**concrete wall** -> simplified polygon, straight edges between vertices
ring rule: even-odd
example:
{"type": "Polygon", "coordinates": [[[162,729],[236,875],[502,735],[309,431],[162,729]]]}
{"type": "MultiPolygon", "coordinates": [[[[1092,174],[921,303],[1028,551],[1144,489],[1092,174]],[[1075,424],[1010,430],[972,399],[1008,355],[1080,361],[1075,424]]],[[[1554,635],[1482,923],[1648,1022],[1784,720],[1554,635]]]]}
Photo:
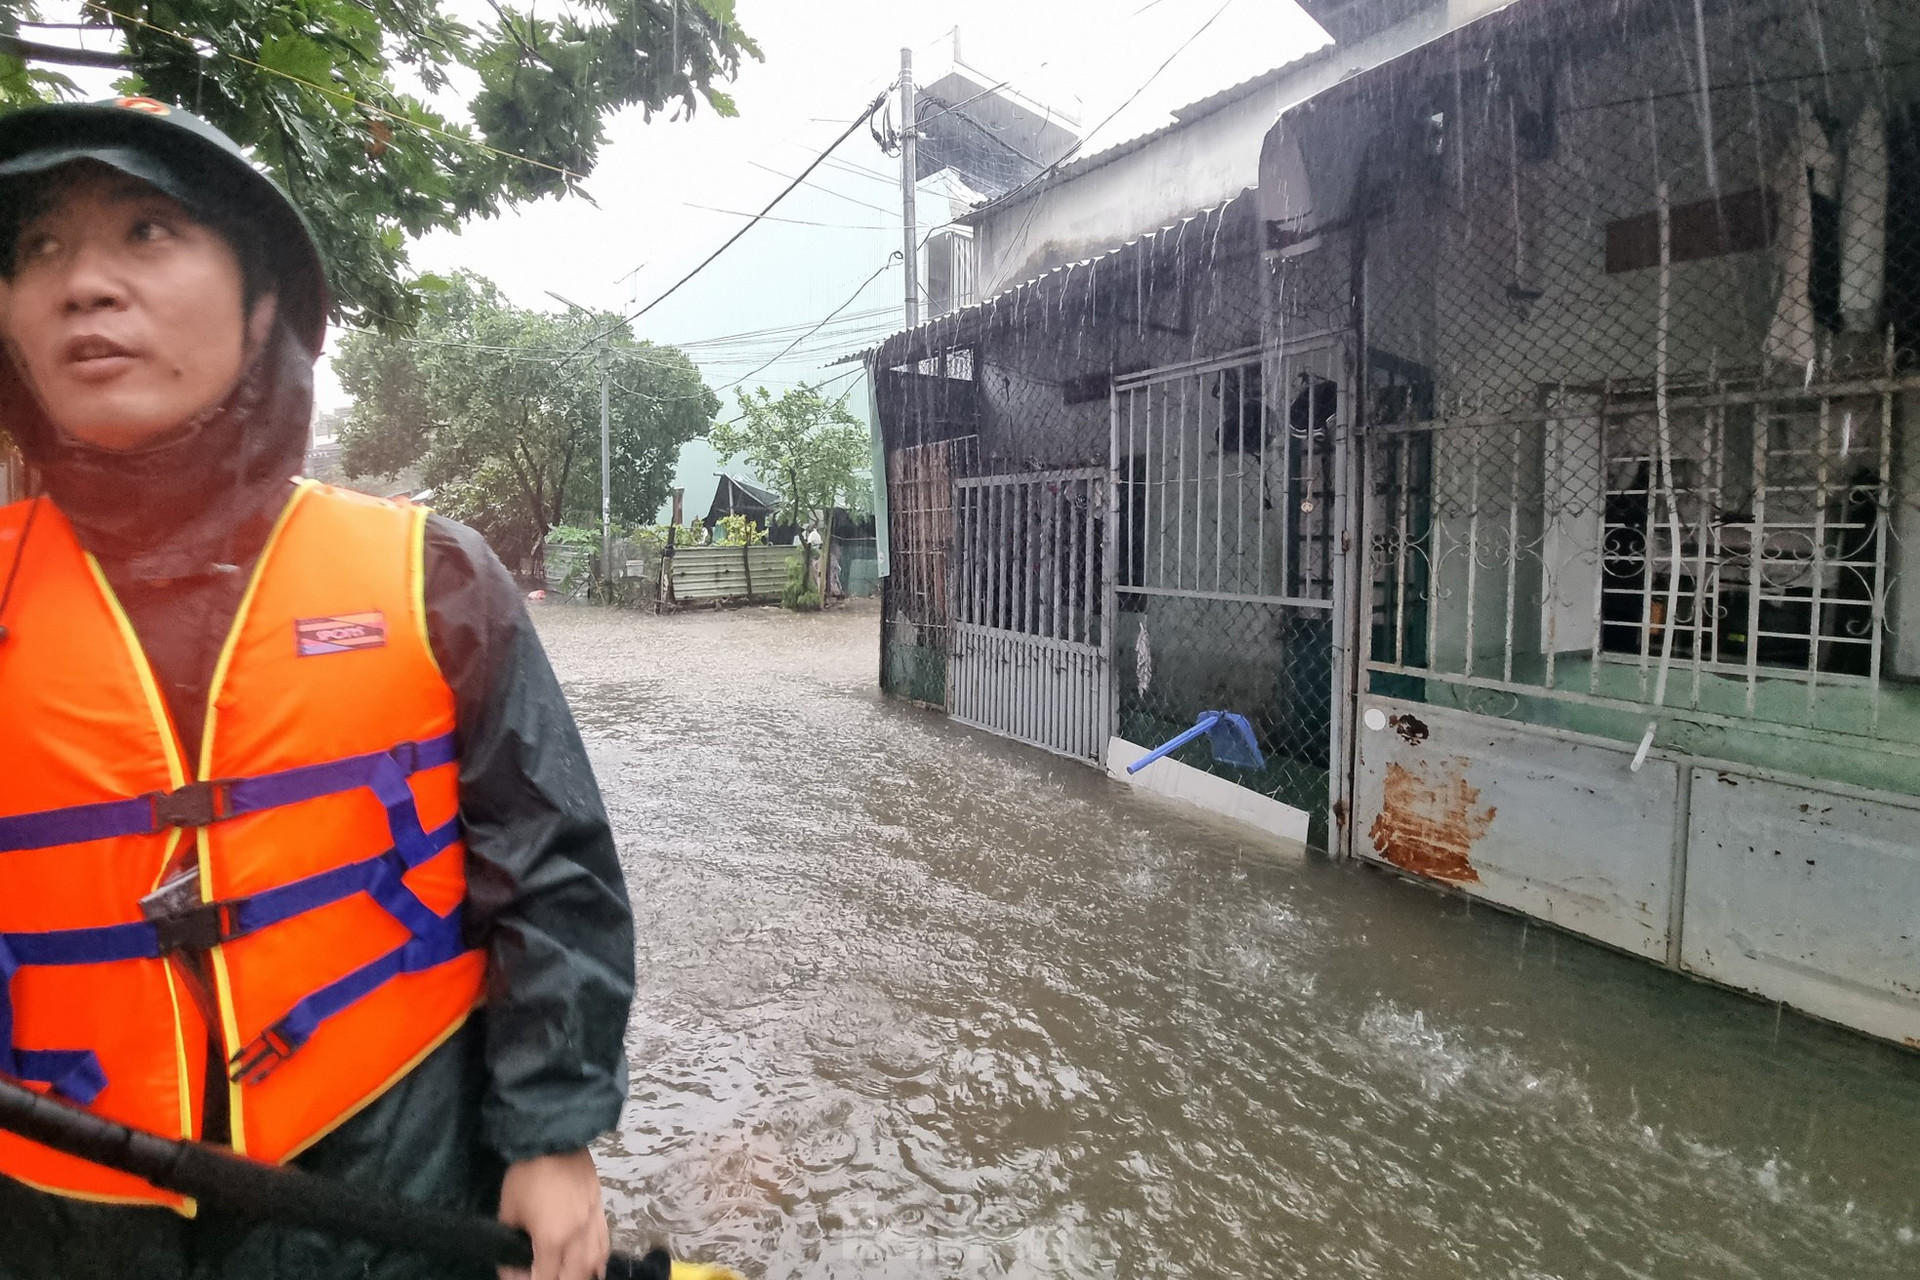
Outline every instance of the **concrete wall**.
{"type": "Polygon", "coordinates": [[[1911,926],[1911,904],[1920,894],[1920,862],[1910,837],[1920,804],[1836,783],[1815,783],[1734,767],[1681,752],[1656,751],[1636,770],[1631,749],[1604,740],[1371,696],[1364,699],[1356,793],[1361,855],[1669,966],[1889,1040],[1920,1047],[1920,935],[1911,926]]]}
{"type": "Polygon", "coordinates": [[[1262,144],[1282,112],[1364,70],[1376,67],[1513,2],[1509,0],[1450,0],[1414,14],[1387,30],[1311,54],[1268,83],[1206,114],[1181,116],[1180,126],[1142,145],[1120,144],[1113,159],[975,217],[979,296],[985,298],[1059,265],[1081,260],[1259,185],[1262,144]]]}

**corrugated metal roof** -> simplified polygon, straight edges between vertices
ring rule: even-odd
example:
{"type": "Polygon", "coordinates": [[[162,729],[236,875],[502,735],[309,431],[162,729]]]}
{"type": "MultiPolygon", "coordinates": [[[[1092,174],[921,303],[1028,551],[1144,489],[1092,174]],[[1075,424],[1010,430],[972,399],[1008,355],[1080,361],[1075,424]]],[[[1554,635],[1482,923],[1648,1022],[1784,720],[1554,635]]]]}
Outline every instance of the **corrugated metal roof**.
{"type": "Polygon", "coordinates": [[[1113,258],[1150,248],[1159,238],[1200,221],[1224,220],[1234,205],[1251,199],[1250,191],[1243,193],[1133,238],[1103,252],[1072,263],[1063,264],[971,306],[940,316],[914,329],[895,333],[876,345],[843,358],[838,363],[878,356],[890,365],[894,360],[922,358],[922,354],[961,344],[958,336],[1010,301],[1016,304],[1020,296],[1036,292],[1076,271],[1113,258]]]}

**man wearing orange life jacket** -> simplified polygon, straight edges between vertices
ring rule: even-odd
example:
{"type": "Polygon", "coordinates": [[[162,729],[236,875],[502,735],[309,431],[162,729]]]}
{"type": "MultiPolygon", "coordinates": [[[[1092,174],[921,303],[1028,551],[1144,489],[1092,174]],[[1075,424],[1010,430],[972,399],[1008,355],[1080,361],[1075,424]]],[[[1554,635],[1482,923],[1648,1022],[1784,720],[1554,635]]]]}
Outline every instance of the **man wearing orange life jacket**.
{"type": "MultiPolygon", "coordinates": [[[[608,1234],[588,1142],[617,1123],[625,1089],[624,1030],[633,987],[633,920],[603,811],[574,725],[510,579],[472,531],[421,511],[297,481],[328,301],[319,256],[295,208],[220,132],[162,103],[135,98],[17,112],[0,120],[0,421],[41,475],[45,492],[0,514],[0,1073],[151,1132],[214,1141],[429,1204],[497,1212],[534,1236],[536,1280],[586,1280],[606,1264],[608,1234]]],[[[418,1259],[221,1217],[127,1177],[0,1134],[0,1278],[130,1275],[185,1279],[453,1276],[418,1259]]]]}

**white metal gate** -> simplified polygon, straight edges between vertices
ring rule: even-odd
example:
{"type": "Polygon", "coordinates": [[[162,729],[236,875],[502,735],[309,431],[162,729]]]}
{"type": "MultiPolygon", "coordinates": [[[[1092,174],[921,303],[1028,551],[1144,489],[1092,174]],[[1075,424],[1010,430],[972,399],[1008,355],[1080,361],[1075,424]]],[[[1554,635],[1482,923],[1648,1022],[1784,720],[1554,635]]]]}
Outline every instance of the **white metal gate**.
{"type": "Polygon", "coordinates": [[[954,553],[950,596],[952,608],[948,694],[950,714],[965,723],[1085,761],[1102,760],[1113,723],[1111,598],[1106,567],[1112,564],[1107,469],[1096,467],[961,479],[954,482],[954,553]]]}

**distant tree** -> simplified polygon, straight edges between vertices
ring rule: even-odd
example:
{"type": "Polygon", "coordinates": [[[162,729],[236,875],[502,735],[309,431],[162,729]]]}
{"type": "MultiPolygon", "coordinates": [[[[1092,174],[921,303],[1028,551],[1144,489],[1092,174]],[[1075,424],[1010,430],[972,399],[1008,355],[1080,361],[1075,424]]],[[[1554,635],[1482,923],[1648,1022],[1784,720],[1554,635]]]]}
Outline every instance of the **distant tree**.
{"type": "Polygon", "coordinates": [[[735,421],[714,424],[708,439],[726,463],[741,457],[781,498],[773,522],[793,524],[807,532],[818,529],[820,512],[838,506],[852,506],[868,489],[863,473],[869,462],[870,438],[867,426],[848,410],[845,396],[829,399],[813,387],[800,386],[776,398],[764,387],[737,392],[740,415],[735,421]]]}
{"type": "Polygon", "coordinates": [[[118,88],[181,104],[228,132],[287,186],[316,228],[342,316],[379,327],[412,323],[426,298],[407,270],[406,239],[520,202],[575,190],[597,164],[607,116],[626,107],[684,115],[703,102],[721,116],[736,114],[732,99],[718,88],[759,50],[734,19],[734,0],[589,0],[537,18],[533,1],[489,0],[494,19],[471,29],[430,0],[121,0],[84,0],[78,20],[96,32],[89,51],[61,47],[40,36],[40,12],[32,0],[0,0],[0,107],[77,94],[62,65],[123,69],[118,88]],[[437,94],[456,76],[479,85],[469,104],[472,125],[450,121],[396,84],[408,78],[437,94]],[[118,36],[120,50],[101,49],[99,35],[118,36]]]}
{"type": "Polygon", "coordinates": [[[616,314],[551,314],[513,307],[484,278],[464,274],[452,280],[411,338],[352,332],[343,342],[334,364],[355,404],[342,434],[347,475],[388,475],[418,465],[436,508],[479,529],[510,566],[534,557],[547,532],[560,524],[599,528],[599,377],[594,338],[610,330],[612,519],[622,529],[649,520],[667,497],[680,446],[704,433],[721,404],[687,356],[676,349],[635,342],[616,314]]]}

